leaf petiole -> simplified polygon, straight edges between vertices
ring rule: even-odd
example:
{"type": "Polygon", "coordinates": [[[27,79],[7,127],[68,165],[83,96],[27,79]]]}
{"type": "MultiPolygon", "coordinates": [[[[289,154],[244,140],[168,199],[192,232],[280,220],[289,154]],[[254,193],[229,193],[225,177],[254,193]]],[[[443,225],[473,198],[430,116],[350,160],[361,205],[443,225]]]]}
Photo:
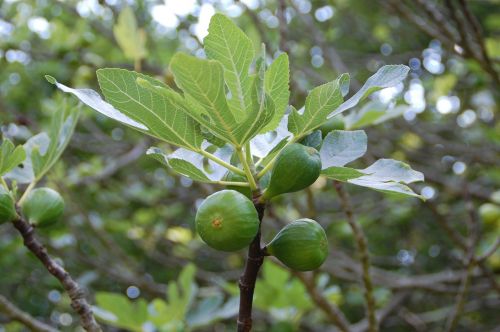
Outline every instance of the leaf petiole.
{"type": "Polygon", "coordinates": [[[23,202],[34,187],[36,185],[36,181],[34,181],[30,183],[26,189],[23,194],[20,198],[18,202],[19,205],[22,205],[23,202]]]}
{"type": "Polygon", "coordinates": [[[198,151],[198,152],[209,159],[213,161],[226,168],[234,173],[241,175],[246,175],[246,173],[242,170],[241,169],[226,162],[212,154],[202,149],[198,151]]]}
{"type": "Polygon", "coordinates": [[[248,163],[249,161],[249,166],[252,173],[252,174],[255,173],[255,167],[251,151],[250,144],[249,142],[245,144],[245,149],[246,159],[248,163]]]}
{"type": "Polygon", "coordinates": [[[237,154],[240,161],[242,163],[245,174],[249,182],[251,191],[255,191],[257,189],[257,185],[254,178],[246,159],[241,148],[236,148],[237,154]]]}
{"type": "Polygon", "coordinates": [[[304,136],[300,135],[302,136],[297,136],[289,140],[268,163],[264,167],[256,176],[257,179],[259,179],[263,177],[272,167],[277,157],[281,151],[282,150],[289,145],[296,142],[297,141],[299,140],[304,136]]]}
{"type": "Polygon", "coordinates": [[[247,182],[242,182],[224,181],[214,181],[210,183],[217,184],[227,186],[245,187],[250,187],[250,184],[247,182]]]}

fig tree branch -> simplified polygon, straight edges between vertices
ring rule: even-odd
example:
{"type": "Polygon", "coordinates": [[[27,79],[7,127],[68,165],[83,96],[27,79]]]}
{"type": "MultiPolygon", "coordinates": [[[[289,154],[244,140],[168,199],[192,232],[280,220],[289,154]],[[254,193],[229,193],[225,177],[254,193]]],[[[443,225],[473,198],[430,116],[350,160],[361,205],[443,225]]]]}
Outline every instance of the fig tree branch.
{"type": "Polygon", "coordinates": [[[497,88],[500,84],[500,76],[486,50],[484,40],[477,18],[472,14],[465,1],[461,0],[457,1],[446,0],[444,3],[446,10],[442,8],[435,2],[423,0],[417,0],[417,6],[411,7],[403,1],[396,0],[384,1],[379,2],[385,7],[400,15],[412,23],[419,29],[428,35],[439,40],[450,49],[458,55],[466,59],[471,59],[477,62],[490,77],[493,83],[497,88]]]}
{"type": "Polygon", "coordinates": [[[335,305],[327,300],[316,288],[314,279],[306,276],[304,273],[294,272],[293,274],[302,282],[306,289],[312,299],[316,304],[326,315],[331,322],[338,327],[341,331],[346,332],[351,331],[349,322],[341,310],[335,305]]]}
{"type": "MultiPolygon", "coordinates": [[[[24,244],[42,263],[45,267],[53,276],[57,278],[70,297],[71,301],[71,307],[77,312],[80,317],[82,326],[86,331],[93,332],[97,332],[102,331],[99,325],[96,321],[94,317],[90,306],[86,300],[84,292],[67,271],[52,258],[48,254],[46,249],[35,236],[33,226],[22,217],[20,217],[13,221],[13,225],[19,232],[23,238],[24,244]]],[[[20,212],[17,213],[21,216],[20,212]]]]}
{"type": "Polygon", "coordinates": [[[337,181],[334,181],[334,186],[340,199],[340,202],[355,238],[362,266],[362,279],[365,290],[364,294],[366,303],[366,308],[369,325],[369,331],[374,332],[378,331],[378,325],[375,313],[375,301],[373,293],[373,286],[370,271],[370,260],[368,250],[366,237],[360,225],[355,221],[348,194],[344,189],[341,183],[337,181]]]}
{"type": "MultiPolygon", "coordinates": [[[[410,292],[404,291],[395,294],[387,305],[376,312],[376,317],[380,325],[394,310],[401,308],[402,303],[410,296],[410,292]]],[[[352,332],[362,332],[368,330],[368,322],[365,317],[364,319],[357,323],[352,325],[352,332]]]]}
{"type": "Polygon", "coordinates": [[[479,220],[469,194],[467,183],[464,186],[464,196],[465,206],[469,216],[467,223],[468,236],[467,247],[465,251],[466,260],[465,264],[466,272],[463,276],[459,292],[457,293],[455,305],[448,318],[446,325],[446,331],[449,332],[455,331],[462,314],[469,290],[472,277],[472,271],[476,263],[475,254],[476,245],[480,239],[480,231],[479,220]]]}
{"type": "Polygon", "coordinates": [[[73,184],[78,185],[88,185],[95,182],[100,181],[107,178],[111,176],[124,167],[135,161],[143,155],[146,149],[148,143],[145,139],[145,141],[141,141],[133,147],[130,151],[118,157],[112,159],[112,161],[102,169],[102,171],[97,174],[79,179],[73,184]]]}
{"type": "Polygon", "coordinates": [[[0,294],[0,312],[2,312],[8,317],[12,320],[19,322],[24,325],[32,331],[39,332],[57,332],[58,330],[38,320],[22,310],[12,303],[6,298],[0,294]]]}
{"type": "MultiPolygon", "coordinates": [[[[252,327],[252,313],[253,297],[256,280],[265,255],[265,254],[261,247],[261,239],[260,224],[259,226],[259,230],[249,247],[247,259],[243,273],[239,280],[240,296],[239,313],[237,323],[237,332],[249,332],[252,327]]],[[[260,222],[261,224],[264,215],[265,205],[264,203],[259,202],[259,198],[256,194],[254,198],[254,205],[257,211],[260,222]]]]}
{"type": "Polygon", "coordinates": [[[246,176],[249,182],[251,191],[255,191],[257,188],[257,184],[252,173],[249,165],[241,148],[237,148],[236,151],[239,159],[243,167],[246,176]]]}

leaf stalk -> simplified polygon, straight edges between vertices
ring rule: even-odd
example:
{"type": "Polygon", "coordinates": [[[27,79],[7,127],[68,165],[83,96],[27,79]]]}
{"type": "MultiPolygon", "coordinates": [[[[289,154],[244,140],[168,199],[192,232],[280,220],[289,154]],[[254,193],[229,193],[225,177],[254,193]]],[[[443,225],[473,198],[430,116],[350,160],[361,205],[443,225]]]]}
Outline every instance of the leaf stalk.
{"type": "Polygon", "coordinates": [[[241,175],[246,175],[246,173],[242,170],[241,169],[226,162],[212,154],[202,149],[200,149],[199,153],[211,160],[226,168],[234,173],[241,175]]]}
{"type": "Polygon", "coordinates": [[[237,154],[240,161],[242,163],[245,174],[248,180],[252,191],[256,191],[258,187],[250,168],[241,148],[236,148],[237,154]]]}

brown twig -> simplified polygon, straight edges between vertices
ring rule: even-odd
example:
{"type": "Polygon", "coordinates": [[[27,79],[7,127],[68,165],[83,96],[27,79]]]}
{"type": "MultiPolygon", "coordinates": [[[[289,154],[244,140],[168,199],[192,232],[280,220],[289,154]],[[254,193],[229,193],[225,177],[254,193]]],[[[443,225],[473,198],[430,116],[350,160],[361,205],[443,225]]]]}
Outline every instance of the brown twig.
{"type": "Polygon", "coordinates": [[[334,186],[340,199],[342,207],[347,218],[347,220],[355,237],[358,251],[359,251],[362,268],[362,279],[365,290],[364,294],[369,325],[369,331],[374,332],[378,331],[378,325],[375,310],[375,301],[373,293],[373,286],[370,271],[370,261],[366,237],[360,225],[355,221],[348,194],[344,189],[341,183],[337,181],[334,181],[334,186]]]}
{"type": "Polygon", "coordinates": [[[330,321],[338,327],[341,331],[346,332],[351,331],[349,322],[342,312],[338,307],[331,303],[316,289],[314,279],[307,277],[304,273],[296,272],[292,273],[302,282],[311,298],[316,304],[326,315],[330,321]]]}
{"type": "Polygon", "coordinates": [[[459,292],[457,293],[455,305],[448,318],[446,325],[446,331],[449,332],[455,331],[464,308],[471,282],[473,269],[477,263],[475,257],[475,249],[480,237],[480,223],[469,194],[467,184],[464,184],[464,196],[465,206],[469,215],[467,222],[468,235],[467,248],[465,251],[466,259],[465,266],[466,264],[466,272],[463,277],[459,292]]]}
{"type": "Polygon", "coordinates": [[[21,217],[20,217],[13,221],[13,225],[19,232],[23,238],[24,244],[43,264],[50,273],[59,280],[71,299],[71,307],[77,312],[81,319],[81,324],[86,331],[94,332],[101,331],[101,329],[94,317],[90,306],[86,301],[84,292],[67,271],[52,258],[48,254],[46,249],[35,236],[33,226],[21,217]]]}
{"type": "Polygon", "coordinates": [[[444,4],[449,15],[449,21],[444,9],[440,10],[435,3],[431,3],[425,0],[417,0],[416,2],[424,11],[419,13],[412,7],[411,9],[404,1],[396,0],[380,0],[380,3],[387,8],[395,12],[412,23],[419,29],[428,35],[439,40],[450,49],[460,56],[467,59],[472,59],[478,63],[482,68],[491,78],[495,87],[500,86],[500,76],[498,72],[495,68],[492,60],[487,54],[480,26],[476,18],[470,11],[465,0],[445,0],[444,4]],[[470,29],[472,33],[468,33],[470,29]]]}
{"type": "Polygon", "coordinates": [[[399,15],[405,18],[412,23],[419,29],[423,32],[432,37],[441,40],[445,44],[452,47],[454,42],[445,36],[441,34],[439,29],[436,25],[429,21],[424,19],[418,15],[415,14],[415,11],[405,5],[402,1],[396,0],[380,0],[380,3],[387,8],[393,11],[399,15]]]}
{"type": "MultiPolygon", "coordinates": [[[[498,307],[500,304],[500,299],[497,297],[487,297],[485,298],[472,300],[465,304],[463,308],[463,313],[480,312],[486,308],[498,309],[498,307]]],[[[428,324],[429,323],[437,322],[447,318],[446,317],[449,313],[451,307],[440,307],[440,308],[426,312],[418,313],[418,315],[422,321],[428,324]]]]}
{"type": "Polygon", "coordinates": [[[465,0],[459,0],[459,3],[462,9],[463,14],[473,31],[476,43],[479,45],[480,57],[484,61],[480,61],[480,62],[484,70],[488,72],[494,81],[497,86],[500,86],[500,78],[498,73],[495,69],[491,60],[487,53],[486,48],[479,23],[476,17],[471,13],[467,4],[465,0]]]}
{"type": "Polygon", "coordinates": [[[94,175],[78,179],[73,185],[86,185],[103,180],[111,176],[118,171],[129,164],[141,157],[144,153],[148,144],[149,144],[148,140],[143,140],[145,141],[141,141],[136,145],[128,152],[123,155],[116,157],[98,173],[94,175]]]}
{"type": "Polygon", "coordinates": [[[460,289],[456,297],[456,303],[454,308],[452,309],[446,325],[446,331],[449,332],[455,331],[456,328],[461,315],[463,311],[466,298],[470,286],[472,274],[472,270],[474,266],[474,262],[473,259],[472,255],[468,257],[468,262],[466,272],[463,279],[461,284],[460,289]]]}
{"type": "MultiPolygon", "coordinates": [[[[384,307],[376,311],[376,315],[380,325],[392,312],[401,307],[401,305],[411,293],[404,291],[395,294],[392,298],[390,302],[384,307]]],[[[352,325],[352,332],[361,332],[365,331],[368,327],[368,322],[366,318],[361,321],[357,323],[352,325]]]]}
{"type": "Polygon", "coordinates": [[[412,312],[407,308],[406,307],[402,307],[398,312],[398,316],[400,317],[417,332],[423,332],[428,330],[428,328],[425,322],[416,314],[412,312]]]}
{"type": "MultiPolygon", "coordinates": [[[[240,297],[239,312],[237,323],[237,328],[238,332],[249,332],[252,327],[252,310],[254,289],[258,273],[263,262],[264,256],[265,256],[264,251],[261,247],[261,239],[260,224],[259,226],[259,230],[249,247],[247,259],[245,266],[244,271],[239,280],[240,297]]],[[[254,205],[258,213],[259,220],[261,224],[264,215],[265,205],[264,203],[259,202],[259,196],[254,196],[254,205]]]]}
{"type": "Polygon", "coordinates": [[[21,323],[31,330],[37,332],[57,332],[58,330],[38,320],[20,309],[6,298],[0,294],[0,311],[13,320],[21,323]]]}
{"type": "Polygon", "coordinates": [[[479,263],[483,262],[496,252],[500,246],[500,238],[497,238],[495,242],[486,250],[485,250],[483,254],[477,257],[476,256],[476,261],[479,263]]]}
{"type": "Polygon", "coordinates": [[[434,22],[439,22],[442,24],[437,24],[436,27],[438,29],[444,34],[446,35],[449,40],[455,40],[457,37],[457,33],[453,26],[449,23],[449,19],[439,8],[436,3],[433,3],[427,0],[416,0],[416,3],[422,8],[429,18],[434,22]]]}

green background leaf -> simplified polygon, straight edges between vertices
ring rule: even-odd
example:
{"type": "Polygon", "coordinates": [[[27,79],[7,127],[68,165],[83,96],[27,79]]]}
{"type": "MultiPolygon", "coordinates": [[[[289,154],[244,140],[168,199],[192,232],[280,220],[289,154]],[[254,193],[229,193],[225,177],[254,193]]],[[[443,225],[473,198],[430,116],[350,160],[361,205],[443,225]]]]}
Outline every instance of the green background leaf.
{"type": "Polygon", "coordinates": [[[139,60],[144,58],[147,56],[146,41],[146,35],[144,30],[138,28],[136,19],[133,10],[127,6],[120,12],[117,23],[113,28],[113,33],[116,40],[126,57],[132,60],[139,60]]]}

